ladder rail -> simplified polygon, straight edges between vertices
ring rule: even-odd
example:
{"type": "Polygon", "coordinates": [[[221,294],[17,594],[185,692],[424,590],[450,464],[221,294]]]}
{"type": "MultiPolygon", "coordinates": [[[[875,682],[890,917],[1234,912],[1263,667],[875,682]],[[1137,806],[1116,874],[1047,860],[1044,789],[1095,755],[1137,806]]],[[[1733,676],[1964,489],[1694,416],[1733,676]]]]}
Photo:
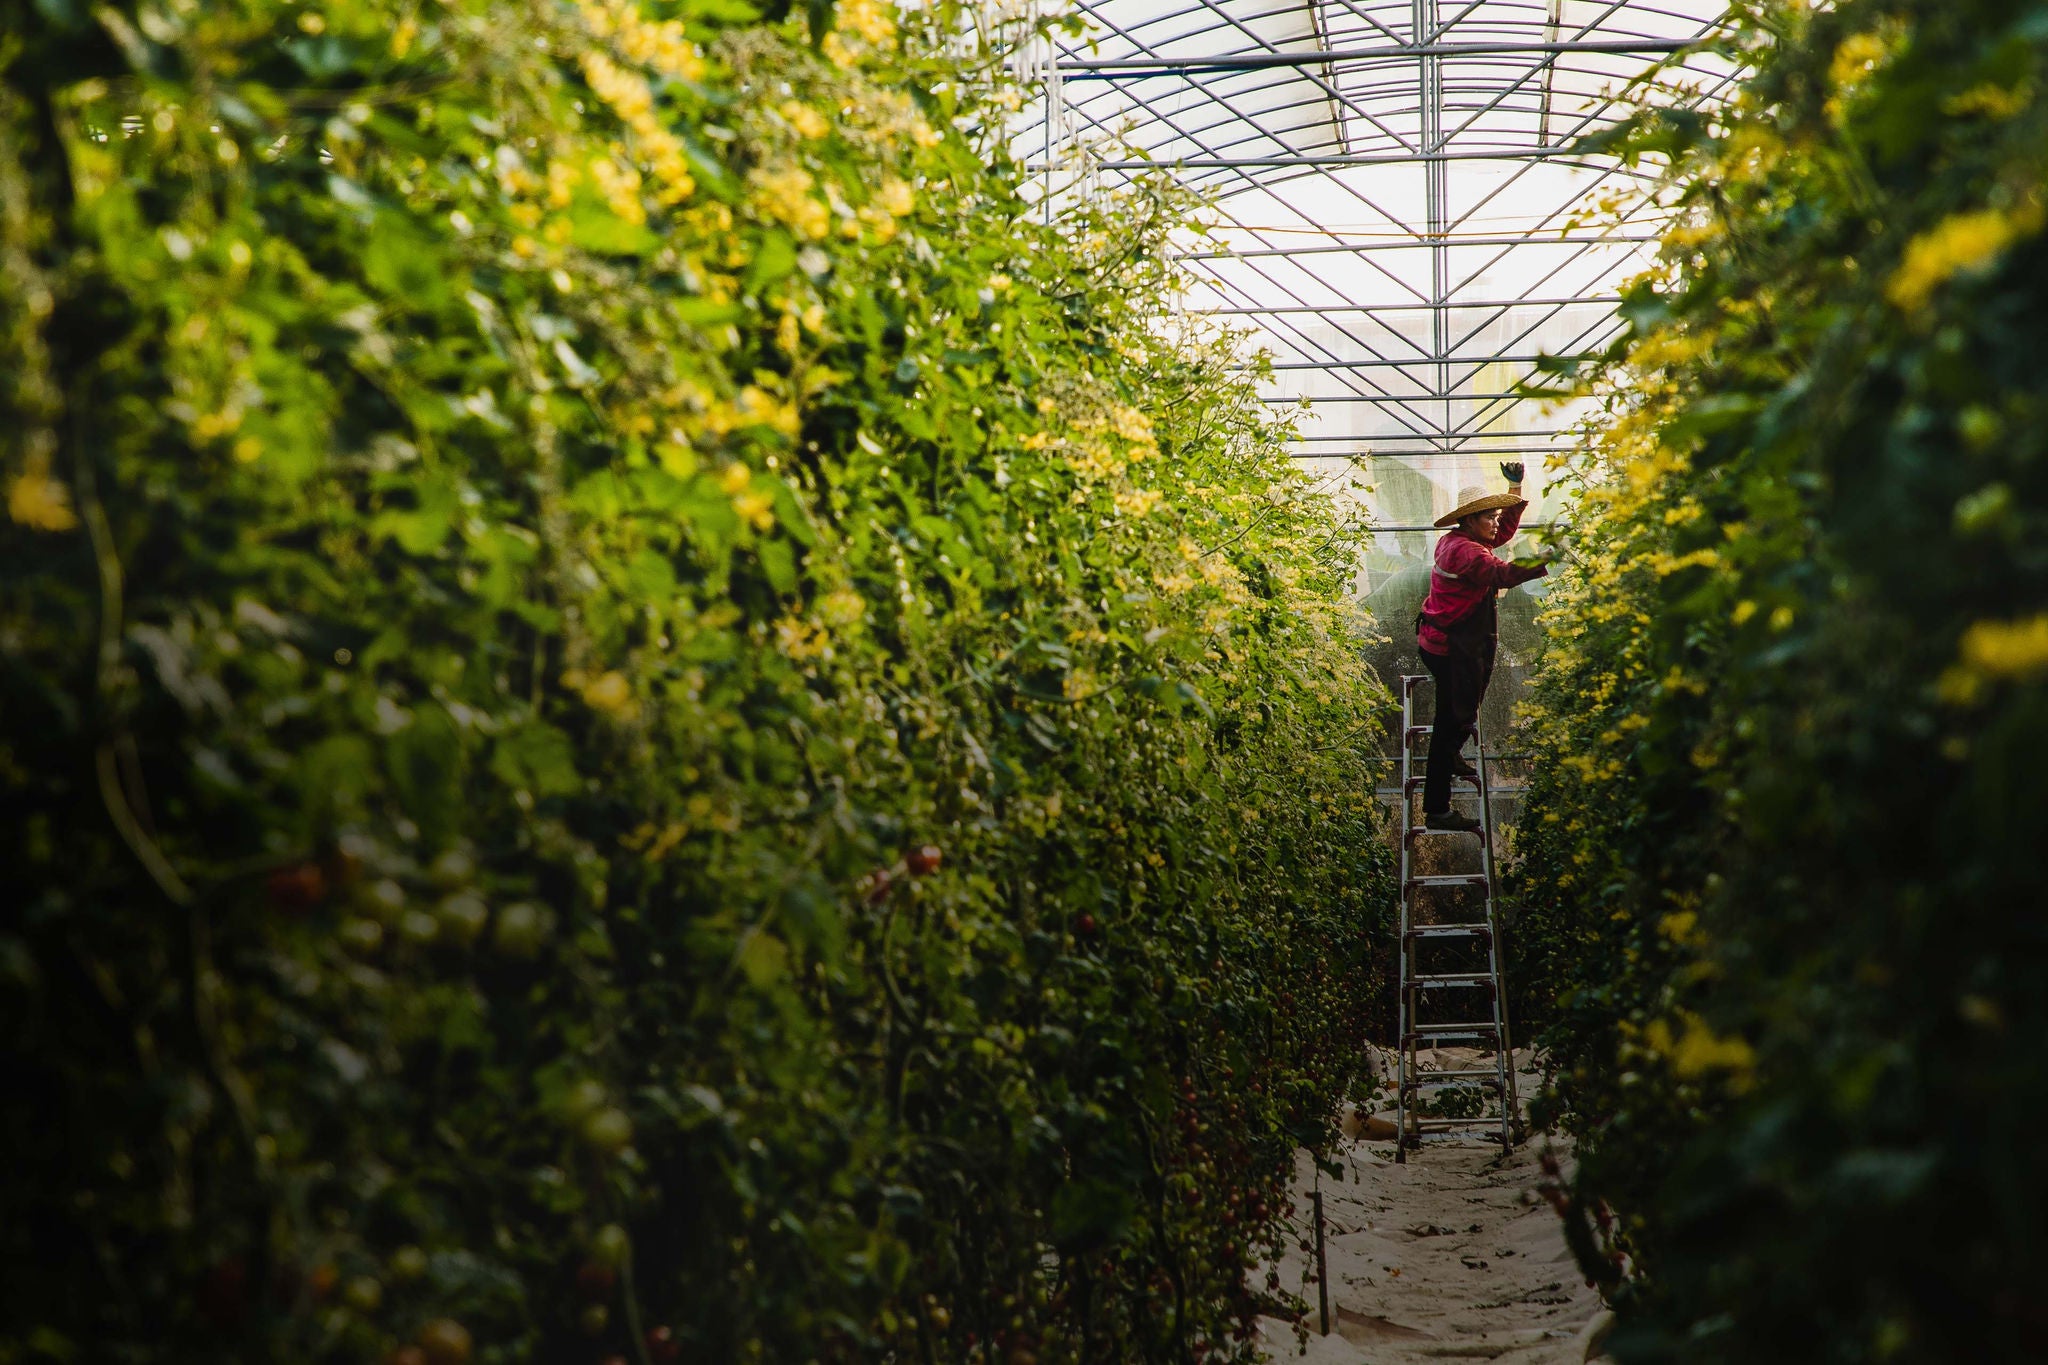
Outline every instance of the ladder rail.
{"type": "Polygon", "coordinates": [[[1415,840],[1428,832],[1417,824],[1412,805],[1422,780],[1415,773],[1415,741],[1435,728],[1416,724],[1416,694],[1425,675],[1401,675],[1401,826],[1399,859],[1397,1047],[1396,1052],[1396,1161],[1404,1163],[1411,1142],[1419,1145],[1421,1132],[1489,1126],[1484,1122],[1409,1114],[1409,1095],[1435,1086],[1429,1077],[1488,1077],[1500,1105],[1500,1137],[1504,1153],[1513,1151],[1519,1115],[1512,1039],[1505,990],[1505,957],[1500,942],[1499,901],[1488,756],[1483,732],[1475,725],[1481,871],[1477,874],[1417,874],[1415,840]],[[1491,1020],[1423,1025],[1421,1018],[1422,995],[1434,987],[1477,984],[1486,983],[1491,1020]],[[1483,918],[1476,922],[1430,926],[1438,932],[1429,933],[1413,918],[1420,892],[1461,886],[1483,889],[1483,918]],[[1492,1040],[1495,1065],[1449,1073],[1423,1073],[1417,1053],[1425,1039],[1455,1037],[1492,1040]],[[1485,937],[1486,972],[1425,973],[1420,970],[1420,941],[1426,937],[1434,939],[1485,937]]]}
{"type": "Polygon", "coordinates": [[[1486,746],[1483,730],[1475,725],[1476,770],[1479,789],[1481,857],[1486,886],[1485,919],[1490,929],[1487,948],[1495,986],[1492,999],[1501,1090],[1501,1137],[1504,1154],[1513,1151],[1513,1122],[1517,1103],[1514,1086],[1514,1062],[1505,989],[1505,975],[1498,912],[1498,894],[1486,746]]]}
{"type": "Polygon", "coordinates": [[[1416,951],[1415,940],[1411,934],[1409,886],[1413,875],[1413,840],[1404,833],[1411,819],[1414,720],[1414,699],[1419,677],[1405,674],[1400,680],[1402,692],[1402,792],[1400,816],[1404,832],[1400,845],[1400,884],[1397,917],[1398,989],[1397,1012],[1395,1162],[1405,1164],[1407,1151],[1408,1061],[1410,987],[1414,974],[1411,958],[1416,951]]]}

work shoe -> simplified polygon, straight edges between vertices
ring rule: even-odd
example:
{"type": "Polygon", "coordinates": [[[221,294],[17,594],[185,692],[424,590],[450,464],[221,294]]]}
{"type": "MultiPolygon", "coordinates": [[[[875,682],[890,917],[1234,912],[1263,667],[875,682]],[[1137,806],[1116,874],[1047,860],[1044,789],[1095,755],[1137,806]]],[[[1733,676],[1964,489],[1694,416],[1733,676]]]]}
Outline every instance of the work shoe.
{"type": "Polygon", "coordinates": [[[1437,831],[1470,832],[1477,833],[1482,829],[1480,823],[1471,817],[1456,811],[1447,811],[1442,813],[1426,814],[1424,823],[1426,828],[1437,831]]]}
{"type": "Polygon", "coordinates": [[[1478,776],[1478,772],[1472,763],[1461,755],[1455,755],[1451,764],[1451,773],[1457,777],[1476,780],[1478,776]]]}

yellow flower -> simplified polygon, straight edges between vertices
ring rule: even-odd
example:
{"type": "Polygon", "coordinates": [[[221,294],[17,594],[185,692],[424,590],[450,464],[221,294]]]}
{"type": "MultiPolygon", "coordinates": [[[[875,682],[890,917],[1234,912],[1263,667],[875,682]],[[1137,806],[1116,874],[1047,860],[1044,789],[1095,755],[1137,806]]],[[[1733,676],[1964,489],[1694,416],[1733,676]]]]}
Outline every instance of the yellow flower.
{"type": "Polygon", "coordinates": [[[1959,667],[1981,679],[2034,681],[2048,676],[2048,613],[2028,619],[2010,622],[1979,621],[1965,631],[1960,646],[1959,667]]]}
{"type": "MultiPolygon", "coordinates": [[[[581,55],[580,64],[590,86],[633,133],[644,161],[655,173],[658,189],[657,197],[665,206],[677,203],[694,193],[695,181],[689,170],[687,153],[681,141],[663,124],[656,110],[652,91],[643,77],[619,67],[601,52],[589,51],[581,55]]],[[[593,163],[592,171],[614,212],[631,223],[641,223],[646,215],[637,207],[638,171],[621,172],[606,159],[593,163]],[[633,198],[630,206],[622,202],[628,190],[633,198]]],[[[551,178],[551,199],[560,191],[551,178]]]]}
{"type": "Polygon", "coordinates": [[[1675,1035],[1667,1020],[1655,1020],[1644,1029],[1644,1042],[1653,1051],[1668,1061],[1674,1074],[1681,1079],[1695,1079],[1715,1071],[1729,1071],[1731,1081],[1738,1089],[1746,1088],[1755,1064],[1754,1049],[1738,1036],[1719,1037],[1697,1016],[1681,1013],[1684,1031],[1675,1035]]]}
{"type": "Polygon", "coordinates": [[[792,615],[784,617],[774,625],[778,648],[788,659],[801,662],[829,654],[831,645],[830,637],[814,623],[792,615]]]}
{"type": "Polygon", "coordinates": [[[783,102],[778,111],[786,122],[803,138],[813,140],[823,138],[830,130],[829,122],[814,109],[799,101],[792,99],[783,102]]]}
{"type": "Polygon", "coordinates": [[[776,524],[773,513],[774,497],[770,491],[753,491],[735,496],[732,501],[735,510],[742,519],[750,523],[758,531],[768,531],[776,524]]]}
{"type": "Polygon", "coordinates": [[[752,477],[752,471],[746,464],[735,462],[727,467],[720,478],[720,489],[729,496],[736,496],[750,488],[752,477]]]}
{"type": "Polygon", "coordinates": [[[749,173],[749,181],[755,191],[755,202],[770,217],[784,224],[802,238],[816,239],[826,236],[831,226],[829,210],[823,202],[811,194],[815,181],[808,172],[794,165],[758,168],[749,173]]]}
{"type": "Polygon", "coordinates": [[[837,27],[843,31],[851,33],[878,47],[887,45],[893,41],[896,27],[884,5],[874,0],[841,0],[836,13],[837,27]]]}
{"type": "Polygon", "coordinates": [[[1973,87],[1945,100],[1942,106],[1944,113],[1958,117],[1980,115],[1995,121],[2005,121],[2024,111],[2032,101],[2034,92],[2031,82],[2023,81],[2011,89],[1988,83],[1973,87]]]}
{"type": "Polygon", "coordinates": [[[911,187],[903,180],[892,177],[885,180],[876,194],[876,201],[883,209],[894,217],[901,218],[911,213],[915,206],[915,195],[911,187]]]}
{"type": "MultiPolygon", "coordinates": [[[[615,669],[581,683],[578,689],[585,703],[594,709],[619,720],[629,720],[638,714],[638,704],[633,695],[630,683],[622,673],[615,669]]],[[[576,687],[580,674],[572,673],[564,676],[565,683],[576,687]]]]}
{"type": "Polygon", "coordinates": [[[821,597],[817,603],[818,614],[828,624],[842,629],[860,621],[866,612],[865,600],[857,593],[847,588],[839,588],[821,597]]]}
{"type": "Polygon", "coordinates": [[[800,415],[793,404],[783,402],[759,387],[750,385],[742,390],[736,407],[744,423],[766,425],[786,436],[794,437],[800,428],[800,415]]]}
{"type": "Polygon", "coordinates": [[[1697,913],[1690,910],[1670,912],[1659,920],[1659,931],[1674,943],[1683,946],[1701,946],[1705,941],[1704,935],[1697,932],[1697,913]]]}
{"type": "Polygon", "coordinates": [[[1909,242],[1903,261],[1886,286],[1887,297],[1902,311],[1915,312],[1925,308],[1936,290],[1957,274],[1977,270],[1995,262],[2013,242],[2039,231],[2044,216],[2038,204],[2030,203],[2012,211],[1993,209],[1953,215],[1909,242]]]}
{"type": "Polygon", "coordinates": [[[1143,517],[1149,515],[1162,499],[1161,491],[1154,489],[1140,489],[1116,493],[1114,501],[1118,510],[1128,515],[1143,517]]]}
{"type": "Polygon", "coordinates": [[[59,532],[71,529],[77,525],[77,518],[71,507],[68,491],[64,485],[50,477],[50,457],[46,451],[37,451],[29,456],[21,473],[10,481],[8,489],[8,508],[11,519],[16,523],[40,530],[59,532]]]}

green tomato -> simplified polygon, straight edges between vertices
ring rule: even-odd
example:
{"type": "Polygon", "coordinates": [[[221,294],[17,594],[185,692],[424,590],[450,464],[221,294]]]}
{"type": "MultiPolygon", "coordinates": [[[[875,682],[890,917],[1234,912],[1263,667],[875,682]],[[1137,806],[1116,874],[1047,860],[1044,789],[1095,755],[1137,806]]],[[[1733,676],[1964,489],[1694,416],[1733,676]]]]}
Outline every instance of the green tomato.
{"type": "Polygon", "coordinates": [[[615,1107],[606,1107],[593,1112],[584,1119],[581,1128],[583,1138],[592,1146],[606,1152],[617,1152],[630,1145],[633,1137],[633,1129],[629,1116],[622,1110],[615,1107]]]}
{"type": "Polygon", "coordinates": [[[408,910],[400,918],[398,924],[399,934],[410,942],[419,945],[427,945],[437,940],[441,932],[441,922],[432,915],[420,910],[408,910]]]}
{"type": "Polygon", "coordinates": [[[607,1305],[600,1303],[593,1303],[585,1306],[581,1312],[579,1320],[583,1331],[593,1336],[603,1333],[609,1322],[609,1310],[607,1305]]]}
{"type": "Polygon", "coordinates": [[[357,903],[364,913],[385,924],[393,923],[404,910],[408,898],[401,883],[389,878],[384,878],[364,884],[356,895],[357,903]]]}
{"type": "Polygon", "coordinates": [[[425,1275],[428,1269],[428,1259],[426,1253],[418,1245],[408,1244],[397,1248],[389,1258],[388,1269],[392,1278],[401,1282],[417,1280],[425,1275]]]}
{"type": "Polygon", "coordinates": [[[621,1225],[613,1223],[600,1227],[593,1236],[591,1246],[592,1256],[604,1265],[615,1269],[623,1266],[629,1257],[631,1247],[629,1235],[621,1225]]]}
{"type": "Polygon", "coordinates": [[[517,902],[503,907],[499,912],[493,932],[493,942],[498,949],[510,956],[525,959],[534,957],[546,941],[552,929],[549,912],[529,902],[517,902]]]}
{"type": "Polygon", "coordinates": [[[351,951],[365,955],[373,953],[381,946],[384,935],[383,927],[373,919],[352,917],[343,921],[337,930],[337,936],[344,946],[351,951]]]}
{"type": "Polygon", "coordinates": [[[581,1121],[605,1105],[608,1099],[608,1093],[602,1083],[592,1078],[585,1078],[573,1084],[564,1097],[564,1109],[571,1121],[581,1121]]]}
{"type": "Polygon", "coordinates": [[[364,1314],[374,1313],[382,1304],[383,1290],[382,1284],[374,1276],[360,1275],[350,1279],[344,1287],[343,1294],[344,1300],[352,1307],[364,1314]]]}
{"type": "Polygon", "coordinates": [[[473,944],[482,932],[489,919],[489,909],[481,897],[469,892],[461,892],[444,899],[437,908],[436,916],[450,941],[461,946],[473,944]]]}
{"type": "Polygon", "coordinates": [[[428,868],[427,876],[438,887],[451,890],[469,884],[475,874],[474,858],[467,851],[457,848],[452,848],[444,851],[435,858],[428,868]]]}

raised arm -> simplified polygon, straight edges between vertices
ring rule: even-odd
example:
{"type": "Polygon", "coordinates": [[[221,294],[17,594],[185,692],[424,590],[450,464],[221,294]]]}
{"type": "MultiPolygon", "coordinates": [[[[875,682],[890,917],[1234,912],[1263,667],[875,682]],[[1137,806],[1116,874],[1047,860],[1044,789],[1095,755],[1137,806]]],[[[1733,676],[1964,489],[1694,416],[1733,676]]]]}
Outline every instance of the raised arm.
{"type": "Polygon", "coordinates": [[[1511,507],[1504,509],[1490,544],[1496,548],[1505,544],[1516,534],[1523,514],[1528,505],[1521,492],[1525,468],[1521,461],[1511,461],[1500,464],[1501,471],[1508,484],[1508,492],[1519,500],[1511,507]]]}
{"type": "Polygon", "coordinates": [[[1488,588],[1504,589],[1547,575],[1547,567],[1539,565],[1529,568],[1520,568],[1495,556],[1487,547],[1468,537],[1460,535],[1446,538],[1448,542],[1439,560],[1438,569],[1449,576],[1488,588]]]}

